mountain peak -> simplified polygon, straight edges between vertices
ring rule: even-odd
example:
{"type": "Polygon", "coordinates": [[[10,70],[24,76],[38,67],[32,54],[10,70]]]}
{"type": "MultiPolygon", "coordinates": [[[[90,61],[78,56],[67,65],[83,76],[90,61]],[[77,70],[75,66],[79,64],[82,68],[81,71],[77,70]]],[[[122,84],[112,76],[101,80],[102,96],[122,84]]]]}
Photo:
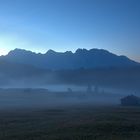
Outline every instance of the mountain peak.
{"type": "Polygon", "coordinates": [[[21,55],[32,54],[36,54],[33,52],[28,50],[16,48],[17,49],[12,50],[7,54],[10,55],[15,55],[20,54],[21,55]]]}
{"type": "Polygon", "coordinates": [[[84,49],[79,48],[74,52],[77,53],[84,53],[88,52],[88,50],[83,48],[84,49]]]}
{"type": "Polygon", "coordinates": [[[45,53],[50,55],[52,54],[55,54],[56,52],[54,50],[50,49],[45,53]]]}
{"type": "Polygon", "coordinates": [[[108,54],[108,53],[112,54],[112,53],[108,51],[103,49],[93,48],[88,50],[84,48],[83,49],[79,48],[74,52],[77,53],[90,53],[88,52],[93,53],[104,53],[108,54]]]}

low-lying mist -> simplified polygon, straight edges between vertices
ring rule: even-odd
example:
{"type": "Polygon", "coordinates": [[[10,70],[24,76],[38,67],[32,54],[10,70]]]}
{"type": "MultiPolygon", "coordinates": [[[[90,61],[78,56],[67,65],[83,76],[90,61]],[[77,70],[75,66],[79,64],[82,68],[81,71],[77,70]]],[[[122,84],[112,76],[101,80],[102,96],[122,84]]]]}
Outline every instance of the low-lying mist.
{"type": "Polygon", "coordinates": [[[0,109],[14,109],[33,108],[46,108],[63,107],[77,105],[79,106],[92,105],[100,106],[105,105],[119,105],[120,103],[120,99],[124,96],[128,95],[130,93],[129,92],[102,87],[103,88],[93,87],[89,85],[87,86],[63,85],[48,85],[45,87],[38,87],[26,88],[21,87],[16,88],[12,87],[6,88],[1,88],[0,91],[0,109]]]}

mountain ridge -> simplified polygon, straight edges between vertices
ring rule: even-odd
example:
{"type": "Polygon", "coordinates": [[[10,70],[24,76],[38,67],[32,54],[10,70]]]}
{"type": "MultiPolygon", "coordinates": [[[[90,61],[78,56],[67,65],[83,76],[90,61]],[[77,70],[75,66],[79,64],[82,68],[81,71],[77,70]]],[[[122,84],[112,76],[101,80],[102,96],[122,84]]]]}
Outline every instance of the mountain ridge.
{"type": "Polygon", "coordinates": [[[31,65],[42,69],[51,69],[55,70],[68,69],[73,69],[86,68],[88,69],[93,68],[97,68],[116,67],[123,67],[140,66],[140,63],[136,62],[137,61],[132,60],[127,57],[123,55],[119,55],[121,56],[112,53],[106,50],[102,49],[98,49],[94,48],[89,50],[82,48],[84,49],[78,49],[74,52],[69,51],[63,52],[57,52],[53,50],[49,50],[45,53],[44,54],[38,53],[33,52],[28,50],[16,48],[8,53],[8,54],[4,56],[0,56],[0,59],[16,63],[25,64],[31,65]]]}

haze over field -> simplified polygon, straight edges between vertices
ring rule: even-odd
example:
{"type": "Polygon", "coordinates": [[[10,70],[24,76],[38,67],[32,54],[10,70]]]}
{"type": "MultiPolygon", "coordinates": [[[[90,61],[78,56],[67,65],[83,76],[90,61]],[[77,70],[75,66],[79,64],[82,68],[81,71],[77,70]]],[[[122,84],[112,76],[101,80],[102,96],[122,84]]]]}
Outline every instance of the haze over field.
{"type": "Polygon", "coordinates": [[[38,108],[62,106],[82,105],[116,105],[120,104],[120,99],[124,96],[130,94],[134,94],[139,96],[140,86],[139,88],[140,78],[140,63],[130,59],[125,56],[119,56],[110,52],[106,50],[100,49],[92,49],[88,50],[84,49],[79,49],[74,53],[68,51],[64,53],[60,52],[56,52],[52,50],[47,51],[45,54],[37,53],[21,49],[16,49],[11,51],[6,55],[0,57],[0,93],[1,109],[12,108],[38,108]]]}

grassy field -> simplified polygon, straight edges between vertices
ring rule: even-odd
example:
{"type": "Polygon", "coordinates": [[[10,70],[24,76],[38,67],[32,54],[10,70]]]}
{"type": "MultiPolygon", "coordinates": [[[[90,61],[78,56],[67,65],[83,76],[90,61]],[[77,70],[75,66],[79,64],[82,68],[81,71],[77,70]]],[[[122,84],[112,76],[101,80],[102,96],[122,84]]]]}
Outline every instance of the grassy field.
{"type": "Polygon", "coordinates": [[[76,107],[59,108],[45,109],[12,110],[6,111],[0,111],[0,140],[140,140],[140,107],[125,107],[115,106],[111,107],[107,106],[96,107],[88,106],[84,107],[80,107],[76,106],[76,107]]]}

